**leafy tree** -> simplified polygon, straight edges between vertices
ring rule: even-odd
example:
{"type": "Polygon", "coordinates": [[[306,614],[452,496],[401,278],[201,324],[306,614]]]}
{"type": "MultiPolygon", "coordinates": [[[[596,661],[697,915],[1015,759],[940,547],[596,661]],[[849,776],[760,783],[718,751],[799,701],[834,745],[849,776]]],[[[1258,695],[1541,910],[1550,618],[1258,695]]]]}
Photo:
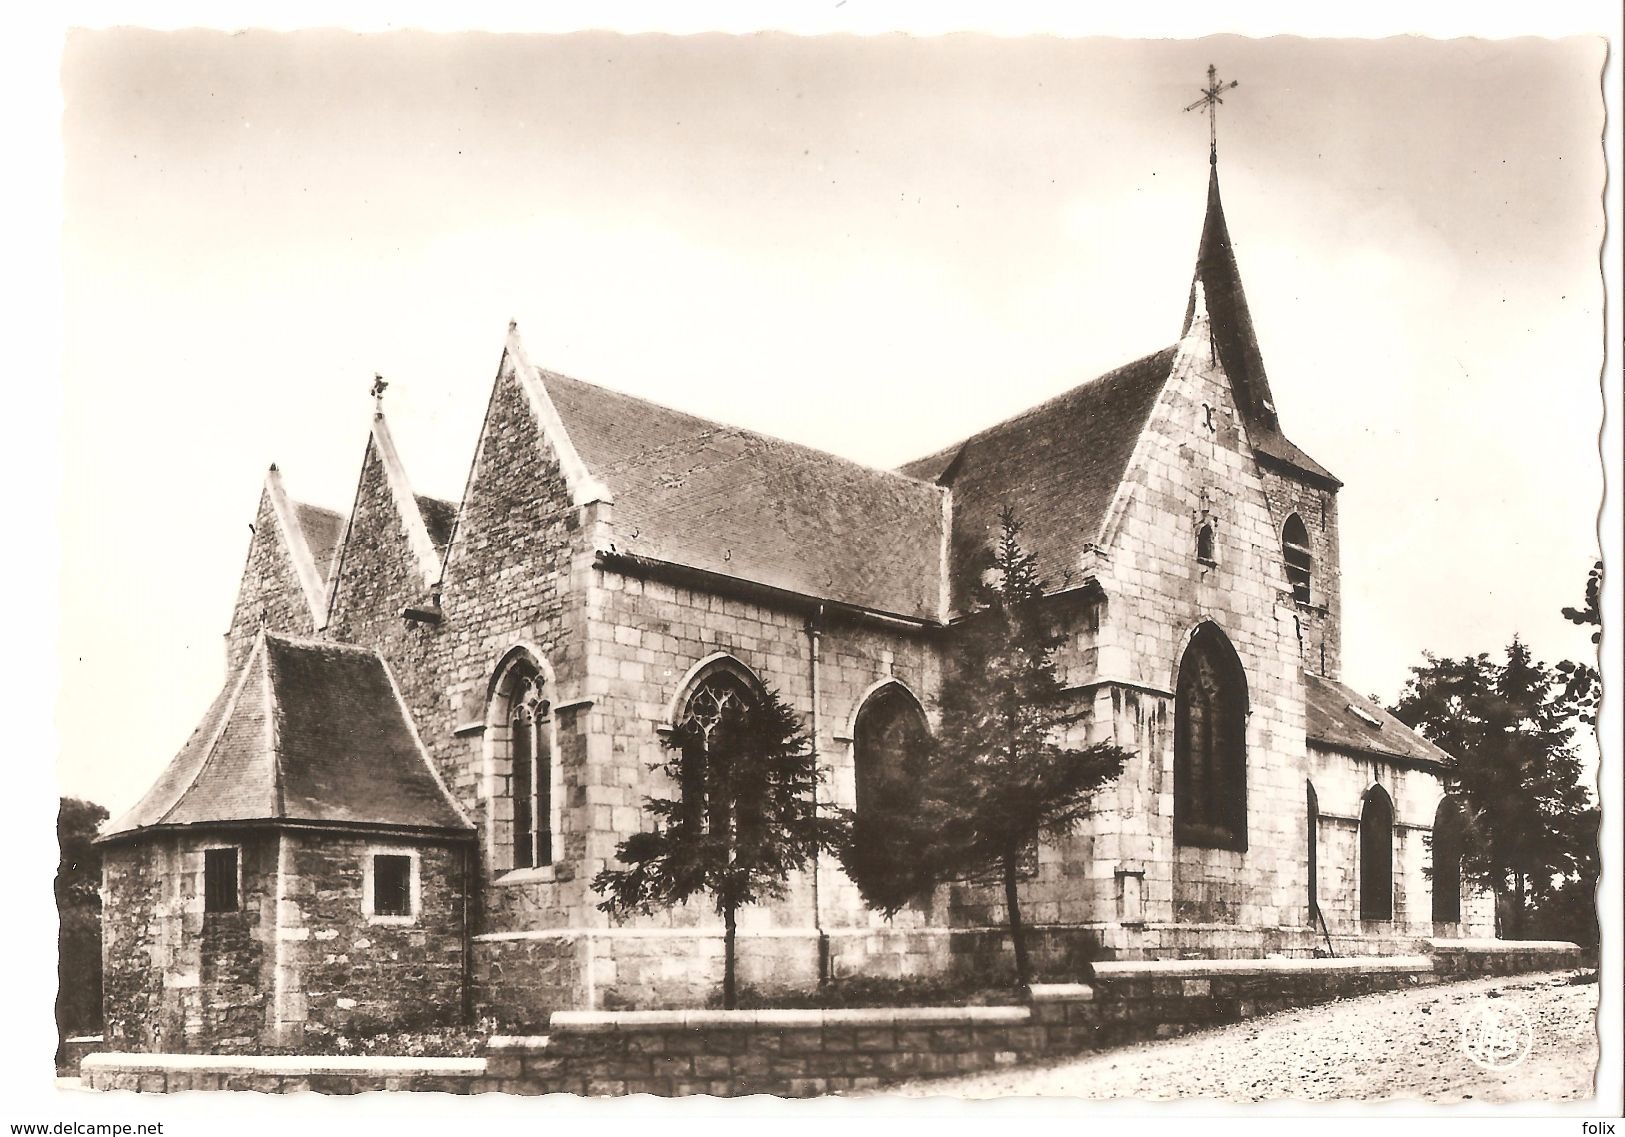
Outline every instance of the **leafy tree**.
{"type": "Polygon", "coordinates": [[[1088,812],[1093,793],[1120,775],[1128,753],[1108,743],[1070,749],[1056,740],[1071,713],[1054,657],[1067,635],[1053,623],[1036,555],[1022,549],[1018,519],[1006,508],[990,568],[976,593],[975,612],[957,627],[941,691],[941,728],[936,742],[918,765],[919,788],[911,817],[898,817],[890,848],[907,867],[879,890],[854,873],[867,901],[891,915],[926,887],[946,880],[992,878],[1001,881],[1018,985],[1031,984],[1032,973],[1018,889],[1023,864],[1040,835],[1056,836],[1071,831],[1088,812]]]}
{"type": "Polygon", "coordinates": [[[821,816],[814,798],[818,775],[813,748],[796,712],[772,691],[759,700],[745,697],[743,691],[725,691],[685,718],[667,740],[668,757],[659,767],[679,790],[676,798],[647,797],[644,810],[656,820],[655,828],[630,836],[615,854],[624,868],[606,868],[594,878],[593,888],[605,897],[599,909],[618,915],[672,907],[697,895],[709,895],[724,922],[724,1007],[737,1007],[736,921],[739,908],[785,895],[790,872],[805,868],[820,848],[834,848],[844,843],[840,818],[821,816]]]}
{"type": "Polygon", "coordinates": [[[1428,657],[1425,665],[1415,668],[1393,713],[1453,757],[1448,779],[1465,799],[1466,828],[1462,867],[1464,877],[1494,890],[1502,933],[1514,939],[1526,934],[1528,913],[1560,880],[1574,876],[1585,865],[1583,815],[1590,801],[1579,781],[1580,763],[1573,747],[1574,706],[1565,696],[1558,673],[1533,659],[1527,647],[1514,638],[1501,665],[1483,655],[1460,659],[1428,657]]]}
{"type": "MultiPolygon", "coordinates": [[[[1564,680],[1565,697],[1573,704],[1579,721],[1594,726],[1601,695],[1601,678],[1597,668],[1589,663],[1565,660],[1556,665],[1564,680]]],[[[1601,636],[1600,598],[1603,566],[1601,561],[1597,561],[1588,574],[1583,608],[1565,607],[1561,610],[1563,616],[1572,623],[1584,627],[1589,626],[1594,628],[1589,641],[1594,645],[1600,644],[1601,636]]]]}
{"type": "Polygon", "coordinates": [[[97,1027],[101,1021],[101,998],[100,855],[93,845],[100,823],[109,817],[108,809],[92,802],[66,797],[60,799],[57,826],[59,866],[53,883],[59,920],[58,991],[55,1010],[60,1034],[65,1037],[73,1032],[97,1027]]]}

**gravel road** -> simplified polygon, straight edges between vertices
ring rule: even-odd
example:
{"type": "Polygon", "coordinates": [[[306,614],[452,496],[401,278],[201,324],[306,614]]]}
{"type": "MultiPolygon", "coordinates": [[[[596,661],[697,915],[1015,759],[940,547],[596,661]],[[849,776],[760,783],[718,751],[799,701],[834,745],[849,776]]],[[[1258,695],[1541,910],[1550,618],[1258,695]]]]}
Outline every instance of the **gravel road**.
{"type": "Polygon", "coordinates": [[[1599,988],[1596,983],[1572,984],[1568,972],[1483,979],[1372,995],[1283,1012],[1179,1038],[1124,1047],[1057,1064],[1007,1069],[954,1079],[922,1080],[891,1088],[887,1092],[920,1097],[1062,1096],[1097,1099],[1213,1098],[1227,1101],[1416,1099],[1438,1102],[1470,1100],[1497,1102],[1590,1098],[1598,1050],[1594,1021],[1599,988]],[[1530,1026],[1528,1055],[1508,1069],[1487,1070],[1472,1062],[1462,1045],[1464,1029],[1485,1022],[1515,1022],[1519,1016],[1499,1009],[1517,1007],[1530,1026]]]}

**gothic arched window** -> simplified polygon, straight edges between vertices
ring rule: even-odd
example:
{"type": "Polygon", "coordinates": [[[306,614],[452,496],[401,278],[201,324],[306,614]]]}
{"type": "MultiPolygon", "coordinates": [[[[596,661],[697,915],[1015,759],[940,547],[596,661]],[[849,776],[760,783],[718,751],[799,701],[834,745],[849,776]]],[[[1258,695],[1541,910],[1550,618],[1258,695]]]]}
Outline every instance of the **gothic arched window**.
{"type": "Polygon", "coordinates": [[[551,707],[540,672],[527,665],[516,665],[508,681],[508,715],[513,823],[513,868],[526,868],[552,863],[552,799],[551,707]]]}
{"type": "Polygon", "coordinates": [[[1299,514],[1293,513],[1287,519],[1282,530],[1282,549],[1287,578],[1292,590],[1295,601],[1309,605],[1312,595],[1312,569],[1313,559],[1306,527],[1299,514]]]}
{"type": "Polygon", "coordinates": [[[1215,624],[1203,623],[1193,636],[1179,668],[1175,702],[1174,833],[1176,844],[1243,851],[1247,848],[1247,784],[1246,728],[1248,700],[1245,672],[1230,642],[1215,624]]]}
{"type": "Polygon", "coordinates": [[[859,711],[854,728],[854,774],[856,811],[861,816],[882,816],[906,805],[913,769],[928,740],[929,728],[919,702],[900,683],[888,683],[867,699],[859,711]]]}
{"type": "Polygon", "coordinates": [[[1198,528],[1196,536],[1196,553],[1197,559],[1202,565],[1212,566],[1216,564],[1215,539],[1213,526],[1209,523],[1204,523],[1198,528]]]}
{"type": "Polygon", "coordinates": [[[492,681],[486,723],[487,757],[491,804],[491,866],[497,871],[532,868],[552,864],[555,856],[554,840],[558,823],[551,686],[543,665],[527,650],[517,647],[504,658],[492,681]]]}
{"type": "Polygon", "coordinates": [[[1379,786],[1373,786],[1366,794],[1360,820],[1359,836],[1360,858],[1360,919],[1365,920],[1391,920],[1393,916],[1393,806],[1388,794],[1379,786]]]}
{"type": "Polygon", "coordinates": [[[1435,815],[1432,836],[1432,921],[1439,923],[1454,923],[1461,921],[1461,861],[1463,853],[1465,820],[1460,804],[1455,798],[1447,796],[1440,803],[1435,815]]]}
{"type": "Polygon", "coordinates": [[[714,832],[727,831],[727,819],[717,814],[732,799],[727,789],[732,776],[732,766],[749,742],[753,716],[761,703],[756,686],[745,667],[728,660],[720,660],[697,676],[682,704],[675,727],[682,753],[680,787],[686,823],[714,832]]]}

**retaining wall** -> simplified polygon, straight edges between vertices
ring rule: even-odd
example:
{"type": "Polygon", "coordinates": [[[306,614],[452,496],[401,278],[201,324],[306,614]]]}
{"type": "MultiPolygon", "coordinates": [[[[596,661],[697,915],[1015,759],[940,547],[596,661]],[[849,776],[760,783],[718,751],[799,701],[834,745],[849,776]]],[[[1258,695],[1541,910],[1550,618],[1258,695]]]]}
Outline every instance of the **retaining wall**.
{"type": "Polygon", "coordinates": [[[273,1058],[98,1054],[85,1058],[81,1072],[91,1088],[154,1091],[212,1088],[349,1093],[373,1089],[415,1089],[472,1092],[737,1096],[762,1093],[793,1097],[878,1089],[889,1081],[969,1072],[1070,1055],[1136,1040],[1164,1037],[1297,1006],[1487,974],[1561,969],[1579,964],[1579,948],[1564,943],[1464,944],[1456,940],[1434,957],[1157,961],[1096,964],[1093,983],[1034,986],[1027,1004],[1014,1006],[842,1010],[565,1012],[552,1015],[547,1036],[492,1038],[483,1059],[273,1058]]]}

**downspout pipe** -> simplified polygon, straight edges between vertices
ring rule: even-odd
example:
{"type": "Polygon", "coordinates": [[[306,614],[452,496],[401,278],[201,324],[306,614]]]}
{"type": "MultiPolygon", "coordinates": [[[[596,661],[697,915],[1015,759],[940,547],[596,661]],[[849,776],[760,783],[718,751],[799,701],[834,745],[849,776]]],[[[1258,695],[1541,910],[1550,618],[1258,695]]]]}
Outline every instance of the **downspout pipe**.
{"type": "MultiPolygon", "coordinates": [[[[820,716],[821,692],[819,663],[824,612],[824,606],[820,604],[807,618],[805,625],[808,643],[809,676],[811,695],[810,736],[815,770],[820,768],[820,716]]],[[[823,925],[819,881],[821,873],[821,852],[815,849],[811,881],[813,918],[817,941],[819,986],[824,986],[831,978],[829,937],[823,925]]]]}

